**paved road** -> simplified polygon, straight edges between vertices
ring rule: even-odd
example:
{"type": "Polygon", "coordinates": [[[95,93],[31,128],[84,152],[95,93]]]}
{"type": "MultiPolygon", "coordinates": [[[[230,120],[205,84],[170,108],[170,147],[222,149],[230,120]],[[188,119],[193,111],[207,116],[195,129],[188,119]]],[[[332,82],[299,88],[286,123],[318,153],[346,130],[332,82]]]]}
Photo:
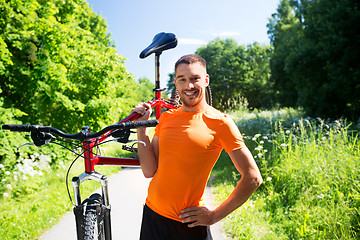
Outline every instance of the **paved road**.
{"type": "MultiPolygon", "coordinates": [[[[109,181],[109,195],[111,206],[112,230],[112,239],[117,240],[134,240],[139,239],[140,226],[141,222],[143,205],[145,201],[147,192],[147,188],[150,180],[143,177],[140,168],[124,168],[117,174],[111,177],[109,181]]],[[[40,238],[42,240],[76,240],[75,219],[72,212],[68,212],[61,221],[40,238]]],[[[211,226],[212,235],[214,240],[226,240],[224,235],[220,230],[221,222],[211,226]]],[[[213,198],[208,188],[205,194],[205,198],[208,206],[212,209],[213,205],[212,204],[213,198]]]]}

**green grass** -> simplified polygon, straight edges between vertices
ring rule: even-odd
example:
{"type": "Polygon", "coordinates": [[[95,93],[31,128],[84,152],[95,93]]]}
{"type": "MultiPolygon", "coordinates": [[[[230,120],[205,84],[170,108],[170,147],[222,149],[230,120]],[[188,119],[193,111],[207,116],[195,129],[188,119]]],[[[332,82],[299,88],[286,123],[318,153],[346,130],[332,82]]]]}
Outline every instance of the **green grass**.
{"type": "MultiPolygon", "coordinates": [[[[245,140],[253,154],[263,176],[264,182],[248,202],[225,219],[224,228],[228,235],[234,239],[358,239],[360,234],[360,145],[356,135],[345,124],[339,121],[328,123],[318,119],[301,119],[301,114],[289,109],[284,112],[268,113],[239,117],[235,119],[245,136],[245,140]]],[[[222,154],[212,173],[211,183],[218,202],[222,202],[230,193],[235,185],[241,177],[236,171],[227,155],[222,154]]]]}

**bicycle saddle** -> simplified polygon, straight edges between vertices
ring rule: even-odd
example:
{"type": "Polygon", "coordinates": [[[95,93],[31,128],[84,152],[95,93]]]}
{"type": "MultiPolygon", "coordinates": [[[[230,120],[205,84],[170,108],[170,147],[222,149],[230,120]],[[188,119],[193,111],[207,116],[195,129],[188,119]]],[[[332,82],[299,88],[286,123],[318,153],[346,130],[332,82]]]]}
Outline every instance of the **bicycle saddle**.
{"type": "Polygon", "coordinates": [[[168,33],[162,32],[156,35],[153,39],[152,43],[140,53],[140,58],[145,58],[153,53],[155,53],[159,55],[163,52],[162,51],[177,47],[177,40],[176,36],[172,33],[168,33]]]}

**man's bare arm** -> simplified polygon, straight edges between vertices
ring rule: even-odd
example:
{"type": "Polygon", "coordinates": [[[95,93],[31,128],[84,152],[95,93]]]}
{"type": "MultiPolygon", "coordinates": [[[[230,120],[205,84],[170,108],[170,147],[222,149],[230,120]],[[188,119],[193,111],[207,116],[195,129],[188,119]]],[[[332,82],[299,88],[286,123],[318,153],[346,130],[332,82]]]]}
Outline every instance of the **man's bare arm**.
{"type": "Polygon", "coordinates": [[[242,176],[239,182],[229,197],[219,206],[214,210],[210,210],[205,207],[195,207],[184,209],[179,217],[183,218],[183,222],[191,222],[188,227],[192,227],[201,225],[205,226],[214,224],[222,219],[246,202],[251,195],[258,187],[262,182],[262,178],[259,170],[250,152],[247,147],[245,147],[228,153],[236,168],[242,176]]]}
{"type": "Polygon", "coordinates": [[[139,129],[137,130],[138,140],[139,140],[145,143],[145,145],[141,143],[139,143],[138,150],[138,155],[140,163],[141,168],[145,177],[147,178],[151,178],[156,173],[158,165],[158,150],[159,152],[158,137],[154,136],[151,143],[150,142],[149,137],[147,133],[147,129],[142,128],[144,129],[139,129]]]}

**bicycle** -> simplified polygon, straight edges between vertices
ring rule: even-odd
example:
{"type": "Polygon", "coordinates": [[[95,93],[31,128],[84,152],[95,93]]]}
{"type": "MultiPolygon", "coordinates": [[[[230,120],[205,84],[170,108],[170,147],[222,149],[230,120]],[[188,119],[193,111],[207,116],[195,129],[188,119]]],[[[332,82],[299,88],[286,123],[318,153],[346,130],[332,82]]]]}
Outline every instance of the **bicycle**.
{"type": "MultiPolygon", "coordinates": [[[[147,102],[155,109],[156,120],[140,121],[134,121],[139,115],[135,112],[121,120],[116,124],[108,126],[95,133],[90,133],[90,127],[86,126],[78,133],[74,134],[69,134],[55,128],[36,125],[2,125],[2,129],[6,130],[24,132],[29,132],[34,145],[38,147],[51,143],[58,144],[75,153],[76,157],[69,167],[66,176],[66,185],[69,197],[71,202],[74,206],[73,211],[75,216],[77,237],[79,240],[88,239],[111,239],[111,220],[110,213],[111,207],[109,202],[108,189],[108,177],[95,171],[95,165],[139,166],[140,164],[137,157],[125,158],[109,157],[101,156],[99,149],[99,145],[112,141],[116,141],[123,144],[121,149],[135,153],[137,149],[134,145],[128,146],[131,129],[142,127],[154,127],[158,123],[157,119],[160,117],[162,109],[174,109],[180,106],[176,92],[173,94],[173,98],[167,99],[161,98],[161,94],[165,89],[160,88],[160,76],[159,72],[160,64],[160,56],[163,51],[177,47],[177,39],[174,34],[162,32],[156,35],[150,45],[141,52],[140,58],[145,58],[154,53],[155,55],[155,87],[153,90],[155,93],[155,98],[147,102]],[[81,183],[87,180],[93,180],[99,182],[101,186],[101,194],[95,193],[81,202],[80,187],[81,183]],[[68,177],[70,169],[73,165],[81,156],[84,160],[85,171],[79,176],[74,176],[72,179],[75,203],[73,201],[68,186],[68,177]],[[63,139],[67,139],[80,141],[80,145],[72,143],[75,149],[81,147],[80,153],[60,143],[63,139]],[[60,139],[56,138],[53,134],[57,135],[60,139]]],[[[206,90],[206,99],[211,106],[211,91],[209,87],[206,90]]]]}

